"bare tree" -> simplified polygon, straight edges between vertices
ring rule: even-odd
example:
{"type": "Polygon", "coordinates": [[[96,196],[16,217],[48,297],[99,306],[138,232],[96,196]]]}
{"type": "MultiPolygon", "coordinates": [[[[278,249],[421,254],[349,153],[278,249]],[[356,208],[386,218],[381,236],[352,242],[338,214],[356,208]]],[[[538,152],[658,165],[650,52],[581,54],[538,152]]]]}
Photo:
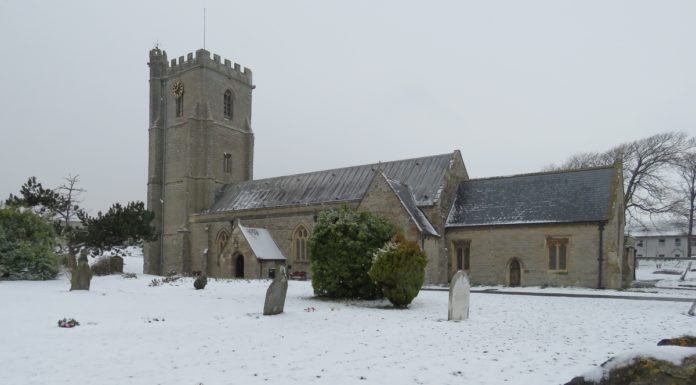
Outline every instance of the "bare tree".
{"type": "Polygon", "coordinates": [[[57,204],[56,214],[60,219],[63,231],[71,228],[71,221],[78,219],[77,213],[80,210],[79,205],[82,201],[81,194],[87,190],[77,187],[79,180],[79,175],[72,176],[70,173],[67,177],[64,177],[65,182],[56,188],[56,192],[60,195],[57,204]]]}
{"type": "MultiPolygon", "coordinates": [[[[694,221],[694,216],[696,213],[696,152],[691,151],[686,153],[681,157],[681,161],[676,166],[676,170],[679,177],[679,180],[674,189],[675,194],[675,198],[672,212],[675,217],[679,227],[686,227],[687,239],[687,257],[693,256],[692,249],[692,245],[694,221]]],[[[689,262],[687,267],[680,279],[684,280],[693,263],[689,262]]]]}
{"type": "Polygon", "coordinates": [[[622,162],[624,185],[624,207],[629,216],[636,218],[643,214],[662,214],[672,211],[671,202],[669,198],[671,190],[669,175],[685,153],[694,147],[694,142],[688,138],[686,134],[681,132],[667,132],[619,145],[605,152],[599,153],[582,153],[573,155],[565,162],[559,166],[552,165],[545,169],[550,170],[563,170],[610,165],[617,161],[622,162]]]}

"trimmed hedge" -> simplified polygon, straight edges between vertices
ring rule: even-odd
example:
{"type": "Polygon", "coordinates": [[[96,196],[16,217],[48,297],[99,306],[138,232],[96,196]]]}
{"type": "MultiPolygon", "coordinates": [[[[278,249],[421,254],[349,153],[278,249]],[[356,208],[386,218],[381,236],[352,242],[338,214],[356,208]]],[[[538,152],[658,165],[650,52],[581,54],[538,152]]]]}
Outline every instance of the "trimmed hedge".
{"type": "Polygon", "coordinates": [[[381,288],[384,294],[396,308],[406,308],[418,294],[424,282],[425,270],[427,263],[427,257],[420,249],[416,242],[407,240],[400,234],[376,252],[369,275],[381,288]]]}

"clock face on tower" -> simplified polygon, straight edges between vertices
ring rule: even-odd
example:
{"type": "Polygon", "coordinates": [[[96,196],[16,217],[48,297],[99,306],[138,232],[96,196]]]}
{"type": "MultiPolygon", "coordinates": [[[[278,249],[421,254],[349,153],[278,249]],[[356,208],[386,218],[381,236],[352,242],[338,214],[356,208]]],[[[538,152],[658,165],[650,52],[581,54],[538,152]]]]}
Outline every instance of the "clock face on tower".
{"type": "Polygon", "coordinates": [[[182,96],[184,92],[184,86],[182,82],[178,80],[177,79],[172,86],[171,91],[173,96],[177,97],[177,98],[182,96]]]}

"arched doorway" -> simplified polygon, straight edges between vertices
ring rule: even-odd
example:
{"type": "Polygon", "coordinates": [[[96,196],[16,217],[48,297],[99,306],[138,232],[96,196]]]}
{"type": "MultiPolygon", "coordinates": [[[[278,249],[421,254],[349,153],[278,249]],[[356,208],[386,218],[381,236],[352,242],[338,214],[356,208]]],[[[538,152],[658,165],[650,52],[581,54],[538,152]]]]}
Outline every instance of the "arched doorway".
{"type": "Polygon", "coordinates": [[[238,255],[236,259],[235,272],[235,277],[240,278],[244,278],[244,256],[240,254],[241,255],[238,255]]]}
{"type": "Polygon", "coordinates": [[[511,260],[509,264],[509,286],[514,287],[521,285],[521,265],[518,259],[514,258],[516,259],[511,260]]]}

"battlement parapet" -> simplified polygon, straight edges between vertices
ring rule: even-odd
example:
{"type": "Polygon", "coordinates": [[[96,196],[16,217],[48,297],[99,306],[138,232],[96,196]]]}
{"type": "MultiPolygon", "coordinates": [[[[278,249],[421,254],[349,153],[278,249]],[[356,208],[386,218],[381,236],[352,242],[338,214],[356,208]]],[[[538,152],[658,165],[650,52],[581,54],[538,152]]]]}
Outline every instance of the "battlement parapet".
{"type": "Polygon", "coordinates": [[[171,59],[170,63],[167,60],[166,52],[156,49],[150,50],[150,61],[163,61],[165,67],[164,71],[167,76],[175,75],[180,72],[195,67],[200,66],[213,69],[229,77],[233,77],[252,86],[252,71],[246,67],[242,68],[241,64],[233,63],[227,59],[221,60],[220,56],[215,54],[211,57],[211,53],[204,49],[200,49],[193,53],[189,53],[185,56],[179,56],[178,59],[171,59]]]}

